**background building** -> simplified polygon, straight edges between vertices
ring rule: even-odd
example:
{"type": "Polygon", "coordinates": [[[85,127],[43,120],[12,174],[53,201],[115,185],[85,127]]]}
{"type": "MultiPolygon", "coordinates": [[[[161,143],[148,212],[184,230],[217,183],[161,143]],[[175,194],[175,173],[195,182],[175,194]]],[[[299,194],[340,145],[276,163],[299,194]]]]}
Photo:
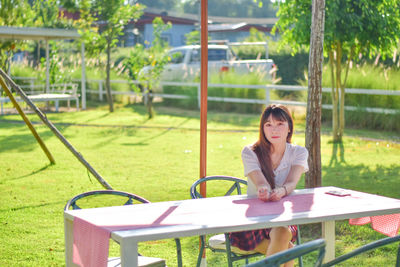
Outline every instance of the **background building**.
{"type": "MultiPolygon", "coordinates": [[[[199,29],[199,16],[190,14],[181,14],[159,10],[152,8],[147,8],[141,18],[135,21],[131,21],[126,27],[125,31],[125,35],[121,37],[120,46],[133,46],[137,43],[144,44],[147,48],[153,40],[153,27],[152,23],[155,17],[161,17],[165,23],[171,22],[172,26],[170,29],[162,34],[162,38],[172,47],[180,46],[186,44],[185,35],[191,32],[199,29]]],[[[250,28],[255,28],[266,35],[270,35],[271,30],[278,18],[229,18],[225,17],[209,16],[209,24],[208,29],[211,40],[227,40],[231,42],[237,42],[242,40],[249,36],[250,28]]]]}

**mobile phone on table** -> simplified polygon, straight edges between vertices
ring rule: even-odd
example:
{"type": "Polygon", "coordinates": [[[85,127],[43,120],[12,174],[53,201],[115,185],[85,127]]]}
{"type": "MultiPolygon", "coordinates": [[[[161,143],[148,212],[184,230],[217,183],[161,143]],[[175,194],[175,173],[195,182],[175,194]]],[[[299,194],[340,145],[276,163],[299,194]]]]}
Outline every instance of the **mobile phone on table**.
{"type": "Polygon", "coordinates": [[[345,196],[349,196],[352,195],[348,192],[339,190],[330,190],[324,193],[336,196],[341,196],[341,197],[345,196]]]}

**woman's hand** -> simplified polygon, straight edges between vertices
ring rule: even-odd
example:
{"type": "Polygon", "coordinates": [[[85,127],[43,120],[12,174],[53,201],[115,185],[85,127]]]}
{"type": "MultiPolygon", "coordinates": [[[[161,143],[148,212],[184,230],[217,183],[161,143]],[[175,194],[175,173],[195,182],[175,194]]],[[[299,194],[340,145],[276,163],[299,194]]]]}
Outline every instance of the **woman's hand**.
{"type": "Polygon", "coordinates": [[[268,201],[270,196],[269,197],[270,193],[269,188],[266,186],[262,186],[258,187],[258,198],[263,201],[268,201]]]}
{"type": "Polygon", "coordinates": [[[286,196],[286,191],[284,187],[278,187],[274,189],[273,189],[270,196],[269,200],[274,201],[278,201],[285,196],[286,196]]]}

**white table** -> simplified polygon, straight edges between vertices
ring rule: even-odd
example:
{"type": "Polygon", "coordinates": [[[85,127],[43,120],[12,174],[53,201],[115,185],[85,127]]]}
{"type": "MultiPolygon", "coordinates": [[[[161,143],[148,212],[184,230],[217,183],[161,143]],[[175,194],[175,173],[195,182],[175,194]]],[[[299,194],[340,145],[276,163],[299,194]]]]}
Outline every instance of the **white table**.
{"type": "Polygon", "coordinates": [[[64,212],[65,230],[66,261],[67,266],[72,266],[73,222],[75,217],[85,220],[86,216],[92,216],[92,223],[96,224],[96,218],[114,217],[118,214],[135,214],[137,222],[128,221],[124,222],[123,215],[118,221],[119,225],[133,225],[135,229],[127,230],[117,230],[111,232],[111,238],[120,243],[120,249],[122,266],[137,266],[137,256],[138,242],[192,236],[257,229],[280,226],[304,224],[322,222],[323,227],[322,233],[327,243],[326,261],[333,259],[335,255],[335,221],[346,219],[400,213],[400,200],[354,191],[331,187],[320,187],[320,188],[297,190],[279,202],[262,202],[244,195],[190,200],[172,201],[128,206],[66,211],[64,212]],[[330,190],[344,190],[350,193],[351,197],[341,197],[324,194],[330,190]],[[150,219],[151,223],[146,223],[145,216],[154,218],[150,219]],[[159,216],[153,217],[158,212],[159,216]]]}

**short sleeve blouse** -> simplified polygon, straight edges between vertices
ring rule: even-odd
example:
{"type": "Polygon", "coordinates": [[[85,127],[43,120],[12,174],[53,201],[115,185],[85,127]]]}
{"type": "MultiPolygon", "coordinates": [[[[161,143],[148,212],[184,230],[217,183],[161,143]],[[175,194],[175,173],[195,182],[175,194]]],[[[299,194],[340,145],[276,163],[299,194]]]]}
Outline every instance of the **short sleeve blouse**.
{"type": "MultiPolygon", "coordinates": [[[[285,182],[290,170],[292,165],[298,165],[303,166],[304,172],[308,172],[308,152],[306,148],[288,143],[286,143],[286,148],[284,154],[280,163],[278,167],[274,170],[275,178],[275,182],[277,186],[282,186],[285,182]]],[[[242,160],[244,168],[244,174],[247,178],[249,173],[255,170],[261,170],[260,164],[256,155],[252,148],[253,145],[247,145],[242,151],[242,160]]],[[[252,181],[248,178],[248,184],[247,195],[257,195],[256,187],[252,181]]]]}

